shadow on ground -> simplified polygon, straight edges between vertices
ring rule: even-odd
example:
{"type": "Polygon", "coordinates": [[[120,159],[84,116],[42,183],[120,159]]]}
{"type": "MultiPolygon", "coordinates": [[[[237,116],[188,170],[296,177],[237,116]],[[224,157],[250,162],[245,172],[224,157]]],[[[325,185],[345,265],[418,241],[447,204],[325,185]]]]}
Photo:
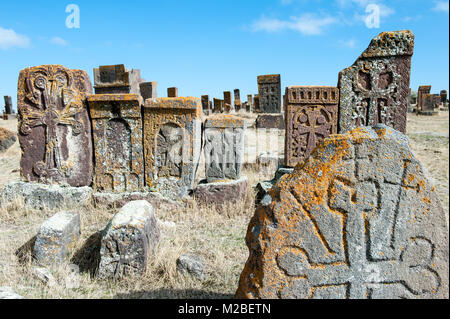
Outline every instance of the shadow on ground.
{"type": "Polygon", "coordinates": [[[99,263],[100,257],[100,248],[101,244],[102,232],[100,231],[95,233],[88,238],[83,245],[74,255],[71,260],[71,262],[79,266],[81,272],[88,272],[92,277],[95,276],[99,263]]]}
{"type": "Polygon", "coordinates": [[[113,299],[232,299],[234,296],[231,294],[225,294],[217,292],[192,289],[183,289],[179,290],[175,289],[155,289],[157,290],[145,291],[139,291],[121,294],[117,294],[113,299]]]}

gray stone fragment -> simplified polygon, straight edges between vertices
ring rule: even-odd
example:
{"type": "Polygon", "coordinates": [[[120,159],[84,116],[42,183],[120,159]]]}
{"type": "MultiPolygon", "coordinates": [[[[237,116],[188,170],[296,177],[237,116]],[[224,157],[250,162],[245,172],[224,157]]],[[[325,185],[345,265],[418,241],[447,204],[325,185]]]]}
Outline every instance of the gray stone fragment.
{"type": "MultiPolygon", "coordinates": [[[[102,193],[98,192],[93,194],[93,200],[96,207],[118,208],[119,209],[129,202],[139,200],[146,200],[157,210],[161,209],[170,210],[182,209],[182,203],[178,201],[175,201],[165,197],[161,194],[157,192],[139,192],[127,193],[129,192],[121,193],[102,193]]],[[[178,200],[181,198],[175,198],[178,200]]]]}
{"type": "Polygon", "coordinates": [[[80,220],[80,216],[77,212],[69,211],[63,211],[57,213],[42,224],[37,235],[33,251],[34,256],[39,264],[44,265],[55,265],[63,263],[68,258],[75,248],[81,232],[80,220]]]}
{"type": "Polygon", "coordinates": [[[0,196],[0,206],[5,205],[17,198],[23,198],[25,207],[31,209],[41,210],[45,208],[52,210],[54,209],[73,208],[87,205],[91,202],[92,190],[90,187],[64,187],[56,185],[47,185],[35,183],[21,182],[11,182],[4,188],[0,196]]]}
{"type": "Polygon", "coordinates": [[[50,287],[53,287],[56,283],[54,276],[51,273],[47,268],[41,267],[34,267],[33,270],[33,275],[40,281],[44,284],[50,287]]]}
{"type": "Polygon", "coordinates": [[[133,274],[139,275],[144,273],[146,269],[149,256],[155,249],[158,244],[160,237],[160,232],[154,212],[153,207],[146,201],[134,201],[127,204],[113,217],[104,231],[101,243],[101,248],[100,253],[101,257],[98,272],[98,278],[110,278],[119,279],[125,276],[133,274]]]}
{"type": "Polygon", "coordinates": [[[279,167],[276,171],[273,179],[269,181],[265,181],[258,183],[256,187],[257,191],[256,202],[257,205],[267,206],[272,202],[272,198],[269,194],[269,190],[276,184],[283,175],[287,174],[291,174],[294,170],[294,168],[284,167],[279,167]]]}
{"type": "Polygon", "coordinates": [[[211,183],[207,183],[203,181],[199,183],[194,191],[194,195],[195,199],[199,205],[213,205],[219,208],[227,204],[231,204],[242,203],[245,201],[247,188],[248,188],[248,178],[244,176],[240,178],[241,179],[228,181],[211,183]]]}
{"type": "Polygon", "coordinates": [[[190,274],[199,280],[203,280],[205,277],[205,267],[202,258],[196,255],[181,255],[177,260],[177,270],[182,274],[188,273],[190,274]]]}
{"type": "Polygon", "coordinates": [[[7,287],[3,286],[4,287],[0,287],[0,299],[23,299],[25,298],[15,292],[11,287],[7,287]]]}
{"type": "Polygon", "coordinates": [[[384,125],[354,129],[346,134],[332,135],[321,143],[302,166],[297,166],[292,174],[283,176],[270,190],[273,200],[268,206],[258,207],[248,227],[247,245],[251,254],[242,273],[236,298],[247,298],[375,299],[382,298],[447,299],[449,295],[449,248],[447,220],[438,196],[423,167],[411,152],[408,137],[384,125]]]}

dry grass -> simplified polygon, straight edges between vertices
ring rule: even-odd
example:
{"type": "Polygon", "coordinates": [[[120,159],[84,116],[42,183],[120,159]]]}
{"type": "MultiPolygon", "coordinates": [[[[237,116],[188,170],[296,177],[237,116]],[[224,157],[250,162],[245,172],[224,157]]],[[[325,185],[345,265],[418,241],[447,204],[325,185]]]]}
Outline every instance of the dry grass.
{"type": "MultiPolygon", "coordinates": [[[[248,251],[244,240],[248,223],[254,211],[254,190],[249,188],[245,205],[228,207],[222,213],[212,208],[199,208],[193,203],[184,209],[177,211],[157,210],[157,216],[161,223],[161,241],[156,253],[151,258],[146,274],[138,279],[128,278],[118,282],[96,280],[92,274],[95,269],[99,245],[100,233],[116,210],[88,207],[79,209],[82,220],[82,236],[70,262],[80,265],[81,273],[77,278],[80,284],[79,288],[73,289],[66,288],[66,279],[68,275],[67,264],[51,270],[58,284],[51,287],[46,286],[33,276],[33,263],[31,259],[31,250],[34,238],[42,222],[56,211],[32,211],[24,209],[20,199],[6,207],[0,209],[0,286],[11,286],[20,294],[28,298],[222,298],[230,298],[234,295],[241,272],[248,256],[248,251]],[[207,275],[205,281],[199,281],[187,276],[180,276],[176,270],[176,260],[181,253],[194,253],[202,256],[207,266],[207,275]],[[177,226],[172,227],[169,221],[177,226]]],[[[433,177],[448,218],[449,141],[448,136],[449,121],[448,112],[443,112],[437,117],[423,117],[409,114],[408,123],[408,132],[413,150],[433,177]]],[[[17,179],[18,173],[13,171],[19,168],[20,150],[17,142],[8,152],[0,155],[0,189],[10,181],[17,179]]],[[[243,174],[249,177],[250,185],[272,178],[271,174],[262,175],[259,169],[249,167],[244,170],[243,174]]],[[[250,128],[246,144],[248,150],[260,150],[261,144],[254,131],[250,128]]],[[[0,121],[0,125],[13,129],[17,125],[15,121],[0,121]]],[[[280,131],[278,149],[282,151],[283,135],[280,131]]],[[[203,176],[204,170],[201,164],[198,176],[203,176]]]]}

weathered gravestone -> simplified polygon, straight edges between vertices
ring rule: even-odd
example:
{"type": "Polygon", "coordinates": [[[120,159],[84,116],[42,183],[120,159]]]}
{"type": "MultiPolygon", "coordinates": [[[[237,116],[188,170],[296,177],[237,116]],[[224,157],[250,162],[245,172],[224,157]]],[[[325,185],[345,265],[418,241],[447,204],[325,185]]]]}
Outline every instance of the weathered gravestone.
{"type": "Polygon", "coordinates": [[[96,94],[140,94],[140,83],[145,82],[145,80],[141,78],[140,70],[134,69],[128,71],[122,63],[118,65],[113,65],[101,66],[98,68],[94,68],[94,86],[96,94]]]}
{"type": "Polygon", "coordinates": [[[5,106],[5,114],[7,114],[8,115],[13,113],[12,110],[13,106],[12,104],[12,100],[11,96],[4,96],[5,106]]]}
{"type": "Polygon", "coordinates": [[[443,104],[447,103],[447,90],[441,90],[440,93],[440,102],[443,104]]]}
{"type": "Polygon", "coordinates": [[[149,98],[156,98],[158,97],[157,92],[157,82],[153,81],[151,82],[144,82],[139,84],[140,88],[140,93],[144,101],[149,98]]]}
{"type": "Polygon", "coordinates": [[[251,111],[252,108],[253,110],[253,98],[252,94],[248,94],[247,97],[247,103],[249,104],[247,104],[251,111]]]}
{"type": "Polygon", "coordinates": [[[260,111],[264,113],[281,113],[281,82],[280,75],[278,74],[276,75],[262,75],[257,77],[258,84],[258,88],[260,103],[260,111]]]}
{"type": "Polygon", "coordinates": [[[283,176],[269,192],[273,200],[268,206],[259,206],[249,225],[246,240],[251,254],[240,277],[236,298],[348,298],[352,299],[379,298],[448,298],[448,232],[445,215],[434,188],[430,183],[422,166],[412,153],[406,136],[384,125],[380,125],[374,128],[362,127],[343,135],[333,135],[323,141],[303,167],[297,167],[292,174],[283,176]]]}
{"type": "Polygon", "coordinates": [[[367,48],[352,66],[340,72],[338,85],[340,92],[339,119],[339,132],[344,133],[358,126],[370,126],[379,123],[385,124],[404,133],[406,132],[406,122],[409,86],[410,82],[411,59],[414,47],[414,35],[409,31],[400,31],[396,32],[384,32],[375,37],[367,48]]]}
{"type": "Polygon", "coordinates": [[[95,171],[93,187],[96,191],[129,192],[143,191],[144,185],[144,168],[142,134],[142,130],[141,107],[143,103],[143,98],[136,94],[106,94],[102,95],[94,95],[88,98],[92,120],[95,162],[95,171]]]}
{"type": "Polygon", "coordinates": [[[423,93],[422,95],[421,93],[421,107],[418,112],[421,115],[427,115],[429,116],[438,114],[438,112],[434,111],[435,105],[435,96],[432,94],[423,93]]]}
{"type": "Polygon", "coordinates": [[[214,98],[213,100],[214,102],[214,108],[213,113],[222,113],[224,109],[224,105],[223,107],[224,102],[223,100],[214,98]]]}
{"type": "Polygon", "coordinates": [[[301,86],[286,88],[286,109],[285,113],[286,121],[285,156],[285,165],[293,167],[307,159],[319,142],[331,134],[337,134],[339,90],[335,87],[301,86]]]}
{"type": "Polygon", "coordinates": [[[424,98],[426,94],[430,94],[431,88],[431,86],[419,86],[418,90],[417,101],[417,111],[419,112],[423,110],[424,110],[424,98]]]}
{"type": "Polygon", "coordinates": [[[103,232],[101,243],[100,256],[101,254],[97,276],[102,279],[107,278],[121,279],[126,276],[133,275],[141,275],[145,272],[150,254],[153,253],[157,246],[160,238],[160,233],[153,207],[146,201],[134,201],[125,205],[111,220],[103,232]]]}
{"type": "Polygon", "coordinates": [[[146,184],[151,187],[163,187],[158,185],[169,184],[174,186],[168,186],[169,190],[168,196],[172,196],[177,199],[185,195],[188,191],[193,189],[195,176],[200,155],[201,143],[201,103],[199,98],[189,97],[181,97],[179,98],[167,98],[147,99],[144,108],[144,151],[146,184]]]}
{"type": "Polygon", "coordinates": [[[91,126],[88,115],[86,99],[93,92],[89,77],[85,71],[77,70],[71,70],[59,65],[44,65],[25,69],[20,72],[18,84],[19,138],[22,150],[21,167],[21,176],[27,181],[37,181],[47,183],[53,182],[61,184],[68,184],[75,187],[91,185],[93,168],[92,157],[91,126]]]}
{"type": "Polygon", "coordinates": [[[285,129],[285,120],[283,114],[278,114],[270,113],[268,114],[262,114],[258,115],[258,116],[255,123],[256,128],[261,129],[278,129],[280,130],[285,129]]]}
{"type": "Polygon", "coordinates": [[[241,171],[244,152],[244,142],[246,126],[246,122],[244,119],[235,117],[230,115],[220,115],[211,117],[207,119],[204,126],[205,146],[204,145],[205,153],[206,177],[208,182],[213,182],[240,178],[241,171]]]}
{"type": "Polygon", "coordinates": [[[240,98],[240,91],[239,89],[235,89],[234,92],[234,107],[236,112],[237,112],[241,109],[242,105],[240,98]]]}
{"type": "Polygon", "coordinates": [[[203,114],[208,115],[209,115],[210,111],[209,105],[210,107],[209,95],[203,95],[202,94],[201,99],[203,114]]]}
{"type": "Polygon", "coordinates": [[[225,91],[223,92],[224,98],[224,107],[223,111],[226,113],[230,113],[233,107],[231,93],[230,91],[225,91]]]}
{"type": "Polygon", "coordinates": [[[254,112],[258,113],[261,112],[260,98],[259,95],[255,95],[254,98],[254,105],[253,103],[254,108],[254,112]]]}
{"type": "Polygon", "coordinates": [[[168,88],[167,91],[168,93],[167,94],[169,98],[174,98],[178,97],[178,88],[174,87],[170,87],[172,88],[168,88]]]}
{"type": "Polygon", "coordinates": [[[434,97],[433,102],[434,108],[439,108],[440,106],[440,104],[441,98],[439,94],[435,94],[433,95],[434,97]]]}

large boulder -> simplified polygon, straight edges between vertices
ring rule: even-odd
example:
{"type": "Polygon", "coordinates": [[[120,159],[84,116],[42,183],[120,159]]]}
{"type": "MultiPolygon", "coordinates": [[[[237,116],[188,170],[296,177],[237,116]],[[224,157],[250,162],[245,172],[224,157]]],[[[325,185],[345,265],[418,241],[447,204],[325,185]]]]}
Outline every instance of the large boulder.
{"type": "Polygon", "coordinates": [[[153,207],[146,201],[141,200],[128,203],[113,217],[104,231],[102,240],[100,253],[101,257],[98,272],[98,278],[109,278],[120,279],[124,276],[133,274],[137,275],[145,273],[149,256],[155,249],[159,242],[160,236],[160,232],[154,212],[153,207]]]}
{"type": "Polygon", "coordinates": [[[297,166],[293,173],[283,176],[270,191],[272,202],[266,206],[259,206],[249,225],[246,239],[250,254],[240,279],[236,298],[348,298],[353,299],[376,298],[448,298],[448,232],[445,215],[435,190],[431,184],[421,164],[412,153],[406,136],[383,125],[372,128],[365,127],[355,129],[344,135],[333,135],[323,141],[303,166],[297,166]]]}

